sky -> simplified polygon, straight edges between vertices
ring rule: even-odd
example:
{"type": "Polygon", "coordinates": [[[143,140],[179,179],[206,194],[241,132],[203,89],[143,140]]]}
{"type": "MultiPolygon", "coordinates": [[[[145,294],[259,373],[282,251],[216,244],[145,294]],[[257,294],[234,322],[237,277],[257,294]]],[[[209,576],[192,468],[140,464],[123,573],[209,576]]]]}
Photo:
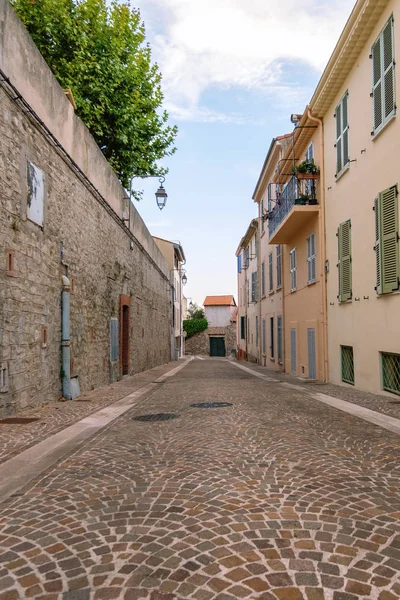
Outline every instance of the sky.
{"type": "Polygon", "coordinates": [[[257,207],[251,198],[272,138],[291,131],[290,114],[302,113],[313,92],[354,4],[354,0],[132,0],[132,6],[140,9],[153,59],[159,65],[163,78],[164,107],[170,115],[170,123],[178,125],[179,131],[176,142],[177,152],[161,164],[169,169],[164,186],[168,194],[167,206],[160,212],[156,204],[154,194],[158,186],[157,180],[135,181],[134,188],[144,192],[142,200],[136,205],[152,235],[181,242],[186,258],[185,270],[188,282],[184,290],[184,295],[201,306],[206,296],[233,294],[237,301],[236,249],[250,222],[257,214],[257,207]]]}

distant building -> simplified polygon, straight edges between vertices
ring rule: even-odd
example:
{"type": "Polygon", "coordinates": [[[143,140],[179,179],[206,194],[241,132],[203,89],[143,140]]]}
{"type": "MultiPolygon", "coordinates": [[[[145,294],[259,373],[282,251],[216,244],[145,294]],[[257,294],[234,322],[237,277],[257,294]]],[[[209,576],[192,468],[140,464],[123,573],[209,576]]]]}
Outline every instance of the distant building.
{"type": "Polygon", "coordinates": [[[186,340],[186,354],[201,354],[211,356],[218,356],[222,357],[230,355],[236,351],[236,331],[237,309],[236,303],[233,295],[224,295],[222,296],[207,296],[203,302],[205,317],[208,322],[208,327],[205,331],[201,332],[186,340]]]}
{"type": "Polygon", "coordinates": [[[184,347],[183,324],[184,315],[183,310],[183,288],[182,279],[185,272],[182,268],[186,261],[183,249],[180,243],[167,240],[153,236],[154,241],[159,248],[166,260],[170,271],[170,280],[172,288],[172,312],[171,316],[172,324],[172,334],[171,345],[172,359],[176,360],[180,357],[184,357],[184,347]]]}

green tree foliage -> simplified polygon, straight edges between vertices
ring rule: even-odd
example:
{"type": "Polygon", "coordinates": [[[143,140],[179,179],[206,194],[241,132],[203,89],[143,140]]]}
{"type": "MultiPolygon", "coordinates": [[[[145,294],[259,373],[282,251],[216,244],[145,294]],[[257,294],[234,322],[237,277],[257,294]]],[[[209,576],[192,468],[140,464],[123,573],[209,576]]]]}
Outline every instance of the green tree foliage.
{"type": "Polygon", "coordinates": [[[183,328],[187,335],[187,339],[198,333],[207,329],[208,325],[208,321],[204,318],[195,318],[193,319],[188,319],[183,321],[183,328]]]}
{"type": "Polygon", "coordinates": [[[191,319],[203,319],[205,318],[205,314],[204,309],[200,307],[195,303],[190,306],[190,307],[187,312],[188,318],[191,319]]]}
{"type": "Polygon", "coordinates": [[[157,64],[152,64],[149,44],[145,42],[145,31],[139,11],[115,0],[108,4],[106,0],[10,0],[34,41],[63,88],[71,88],[77,105],[77,112],[88,128],[125,187],[133,175],[153,175],[158,173],[157,160],[175,153],[174,142],[178,128],[168,125],[168,114],[161,110],[163,98],[161,87],[161,75],[157,64]]]}

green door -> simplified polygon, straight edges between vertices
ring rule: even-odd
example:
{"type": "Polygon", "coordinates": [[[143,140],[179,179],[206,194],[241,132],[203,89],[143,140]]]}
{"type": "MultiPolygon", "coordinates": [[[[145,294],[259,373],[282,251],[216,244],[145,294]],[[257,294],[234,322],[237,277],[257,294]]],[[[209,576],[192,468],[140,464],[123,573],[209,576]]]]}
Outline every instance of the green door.
{"type": "Polygon", "coordinates": [[[223,357],[226,355],[224,338],[222,337],[210,337],[210,356],[223,357]]]}

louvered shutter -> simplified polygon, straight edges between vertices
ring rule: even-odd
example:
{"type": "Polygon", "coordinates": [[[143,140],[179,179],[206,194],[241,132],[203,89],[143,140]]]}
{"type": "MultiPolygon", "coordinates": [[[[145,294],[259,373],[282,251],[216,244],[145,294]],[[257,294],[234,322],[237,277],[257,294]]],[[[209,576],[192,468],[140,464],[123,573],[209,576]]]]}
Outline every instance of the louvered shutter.
{"type": "Polygon", "coordinates": [[[342,103],[342,153],[343,167],[346,166],[349,161],[349,140],[348,117],[348,95],[347,91],[343,98],[342,103]]]}
{"type": "Polygon", "coordinates": [[[382,111],[382,80],[381,57],[381,37],[375,43],[372,48],[373,74],[373,123],[375,132],[378,128],[379,129],[383,122],[382,111]]]}
{"type": "Polygon", "coordinates": [[[381,270],[381,285],[383,294],[392,292],[399,289],[399,258],[398,233],[397,186],[393,186],[380,194],[379,202],[380,240],[381,270]]]}
{"type": "Polygon", "coordinates": [[[339,225],[338,235],[339,261],[338,265],[339,269],[339,301],[342,302],[349,300],[352,296],[352,275],[351,252],[351,223],[349,219],[339,225]]]}
{"type": "Polygon", "coordinates": [[[341,126],[342,116],[342,108],[340,103],[336,109],[336,153],[337,159],[336,172],[338,173],[342,171],[343,165],[342,151],[341,134],[342,130],[341,126]]]}
{"type": "Polygon", "coordinates": [[[394,76],[394,61],[393,26],[393,19],[391,18],[384,28],[382,35],[383,57],[383,67],[384,89],[384,119],[385,121],[391,117],[395,110],[395,99],[394,76]]]}
{"type": "Polygon", "coordinates": [[[382,270],[381,261],[381,208],[380,195],[374,200],[375,222],[375,241],[376,263],[376,291],[378,295],[382,294],[382,281],[381,272],[382,270]]]}

